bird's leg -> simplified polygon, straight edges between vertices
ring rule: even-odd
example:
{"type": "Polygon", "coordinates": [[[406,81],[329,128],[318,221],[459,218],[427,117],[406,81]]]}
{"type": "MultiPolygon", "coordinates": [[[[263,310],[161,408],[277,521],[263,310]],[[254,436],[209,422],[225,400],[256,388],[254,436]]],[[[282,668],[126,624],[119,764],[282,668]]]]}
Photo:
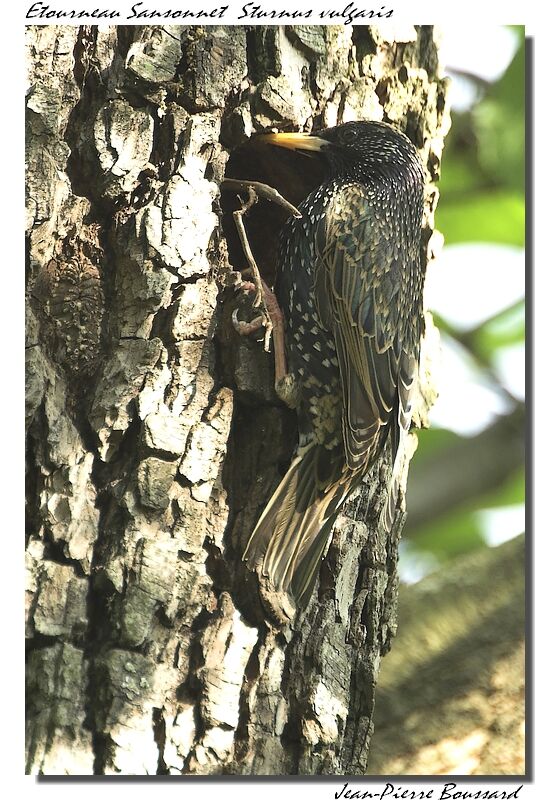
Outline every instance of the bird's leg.
{"type": "MultiPolygon", "coordinates": [[[[261,314],[249,322],[244,322],[238,319],[238,309],[233,310],[232,320],[235,330],[241,335],[250,335],[258,330],[263,326],[267,327],[264,339],[266,351],[268,350],[271,337],[273,338],[275,367],[275,381],[276,385],[286,376],[287,372],[284,337],[284,318],[275,294],[260,276],[262,295],[266,310],[266,315],[261,314]]],[[[244,291],[256,291],[256,284],[251,281],[243,281],[238,287],[244,291]]]]}
{"type": "MultiPolygon", "coordinates": [[[[238,315],[238,309],[235,309],[232,314],[232,322],[235,329],[240,335],[246,336],[250,335],[260,329],[266,322],[266,318],[264,314],[259,315],[249,322],[239,320],[238,315]]],[[[252,280],[242,280],[243,277],[251,276],[252,270],[249,268],[240,271],[241,280],[233,287],[240,292],[257,292],[256,283],[252,280]]],[[[260,279],[264,294],[267,287],[261,276],[260,279]]]]}
{"type": "Polygon", "coordinates": [[[284,336],[284,320],[283,315],[275,294],[262,280],[264,294],[264,298],[270,322],[274,348],[275,374],[275,385],[287,375],[287,369],[284,336]]]}
{"type": "MultiPolygon", "coordinates": [[[[275,388],[279,398],[291,408],[296,408],[298,401],[297,388],[293,374],[288,373],[285,349],[284,328],[284,317],[275,294],[261,278],[262,289],[270,324],[274,347],[275,375],[275,388]]],[[[249,323],[239,321],[236,308],[232,316],[233,326],[242,335],[249,335],[259,329],[266,321],[263,315],[257,317],[249,323]]],[[[250,281],[243,281],[239,288],[245,291],[255,291],[255,284],[250,281]]]]}
{"type": "Polygon", "coordinates": [[[263,325],[265,326],[264,345],[264,351],[268,351],[272,328],[272,325],[266,305],[263,286],[266,284],[263,282],[249,243],[243,221],[243,217],[257,201],[258,196],[253,188],[248,186],[248,200],[238,209],[233,212],[233,216],[241,243],[252,274],[253,284],[256,294],[253,303],[253,307],[260,308],[261,314],[250,323],[242,323],[238,320],[237,311],[233,312],[232,319],[236,330],[242,335],[248,335],[258,329],[263,325]]]}
{"type": "Polygon", "coordinates": [[[264,340],[264,350],[268,352],[272,333],[273,331],[275,355],[276,374],[282,370],[286,373],[286,364],[284,352],[284,344],[282,314],[274,294],[262,279],[250,246],[242,218],[258,200],[258,194],[253,186],[247,184],[248,194],[248,200],[238,209],[233,212],[236,226],[239,236],[252,276],[252,284],[246,282],[240,286],[244,288],[254,288],[256,293],[253,303],[253,307],[261,309],[261,314],[249,323],[243,323],[239,321],[236,309],[232,316],[233,323],[237,331],[242,335],[248,335],[257,330],[263,325],[265,329],[264,340]]]}
{"type": "Polygon", "coordinates": [[[265,327],[264,348],[268,352],[271,336],[273,336],[275,365],[275,387],[282,386],[287,379],[287,369],[284,339],[284,320],[276,296],[262,279],[250,247],[243,221],[243,217],[257,201],[260,196],[283,207],[297,218],[301,217],[300,211],[271,186],[255,181],[243,181],[227,178],[223,182],[223,188],[231,190],[246,190],[249,198],[240,208],[232,213],[253,281],[244,281],[240,287],[247,291],[256,290],[253,306],[261,309],[262,313],[250,322],[241,322],[238,318],[237,310],[233,311],[232,319],[235,329],[242,335],[249,335],[263,326],[265,327]]]}
{"type": "Polygon", "coordinates": [[[257,201],[259,197],[251,186],[248,190],[248,200],[238,209],[233,212],[233,216],[246,259],[249,265],[256,291],[256,296],[252,304],[256,308],[264,306],[265,311],[265,304],[263,300],[263,296],[260,273],[251,249],[243,222],[243,218],[257,201]]]}

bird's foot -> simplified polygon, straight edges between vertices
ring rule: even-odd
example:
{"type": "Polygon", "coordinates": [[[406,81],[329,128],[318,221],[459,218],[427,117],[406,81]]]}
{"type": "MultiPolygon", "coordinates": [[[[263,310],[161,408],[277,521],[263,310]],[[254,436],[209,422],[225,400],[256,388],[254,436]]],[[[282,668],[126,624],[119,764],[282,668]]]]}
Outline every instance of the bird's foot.
{"type": "Polygon", "coordinates": [[[242,336],[248,336],[257,331],[266,323],[266,318],[263,314],[258,316],[249,322],[239,320],[238,315],[238,309],[235,309],[232,314],[232,321],[234,329],[242,336]]]}
{"type": "Polygon", "coordinates": [[[264,298],[270,291],[261,277],[253,275],[253,280],[243,280],[236,287],[238,290],[246,293],[255,292],[255,296],[252,304],[253,308],[259,308],[261,313],[250,321],[246,321],[240,320],[238,315],[239,309],[235,309],[232,314],[232,322],[235,329],[241,336],[248,336],[265,327],[264,342],[264,349],[268,352],[271,334],[273,327],[269,314],[268,308],[264,298]]]}
{"type": "Polygon", "coordinates": [[[260,307],[261,313],[250,322],[241,321],[238,317],[238,309],[233,310],[232,321],[235,330],[241,335],[250,335],[263,327],[265,328],[264,341],[264,350],[268,352],[271,339],[273,335],[275,366],[275,387],[287,378],[287,370],[284,340],[284,322],[283,315],[275,295],[262,278],[252,273],[253,281],[243,280],[238,288],[243,291],[248,292],[256,291],[256,296],[252,307],[260,307]]]}

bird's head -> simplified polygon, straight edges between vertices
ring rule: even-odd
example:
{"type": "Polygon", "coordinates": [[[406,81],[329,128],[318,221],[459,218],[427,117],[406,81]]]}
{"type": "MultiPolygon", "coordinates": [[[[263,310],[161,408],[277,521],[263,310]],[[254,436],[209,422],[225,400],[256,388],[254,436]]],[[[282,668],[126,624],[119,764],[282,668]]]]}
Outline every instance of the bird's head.
{"type": "Polygon", "coordinates": [[[406,168],[412,169],[422,182],[423,172],[415,147],[405,135],[390,125],[376,121],[349,122],[323,130],[313,136],[303,133],[278,133],[262,135],[256,138],[266,143],[298,151],[319,155],[325,158],[333,175],[347,176],[359,179],[378,176],[389,176],[406,168]]]}

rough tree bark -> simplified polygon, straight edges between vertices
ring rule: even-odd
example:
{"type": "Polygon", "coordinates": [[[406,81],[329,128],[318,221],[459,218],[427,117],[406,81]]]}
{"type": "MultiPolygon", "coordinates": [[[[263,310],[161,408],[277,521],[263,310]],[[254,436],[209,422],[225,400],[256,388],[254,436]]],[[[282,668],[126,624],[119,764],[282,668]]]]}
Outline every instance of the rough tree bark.
{"type": "MultiPolygon", "coordinates": [[[[423,256],[430,257],[440,160],[448,118],[433,32],[429,27],[396,30],[361,27],[109,27],[28,27],[27,165],[28,213],[27,315],[28,535],[28,772],[46,774],[214,774],[365,774],[378,668],[396,628],[396,563],[400,524],[387,537],[376,527],[389,465],[378,468],[340,519],[310,607],[285,629],[271,624],[258,599],[255,579],[241,564],[242,541],[289,460],[295,437],[294,418],[274,395],[272,361],[259,344],[239,338],[229,324],[232,309],[243,302],[231,287],[244,263],[236,243],[231,216],[235,196],[219,201],[223,175],[270,180],[295,199],[305,190],[283,177],[293,172],[264,163],[247,144],[250,135],[271,125],[290,130],[357,118],[385,119],[403,127],[419,147],[428,171],[423,256]]],[[[250,219],[251,238],[259,262],[269,275],[281,210],[262,202],[250,219]]],[[[416,422],[421,424],[431,392],[428,365],[425,369],[416,422]]]]}

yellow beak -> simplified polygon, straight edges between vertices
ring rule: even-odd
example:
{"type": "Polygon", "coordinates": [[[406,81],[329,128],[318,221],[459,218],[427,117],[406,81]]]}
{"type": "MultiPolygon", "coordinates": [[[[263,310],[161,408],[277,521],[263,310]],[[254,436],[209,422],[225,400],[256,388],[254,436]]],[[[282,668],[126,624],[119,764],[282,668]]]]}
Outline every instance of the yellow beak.
{"type": "Polygon", "coordinates": [[[256,139],[266,143],[294,150],[302,150],[318,152],[329,144],[327,141],[319,137],[313,136],[303,133],[273,133],[271,134],[263,134],[256,137],[256,139]]]}

